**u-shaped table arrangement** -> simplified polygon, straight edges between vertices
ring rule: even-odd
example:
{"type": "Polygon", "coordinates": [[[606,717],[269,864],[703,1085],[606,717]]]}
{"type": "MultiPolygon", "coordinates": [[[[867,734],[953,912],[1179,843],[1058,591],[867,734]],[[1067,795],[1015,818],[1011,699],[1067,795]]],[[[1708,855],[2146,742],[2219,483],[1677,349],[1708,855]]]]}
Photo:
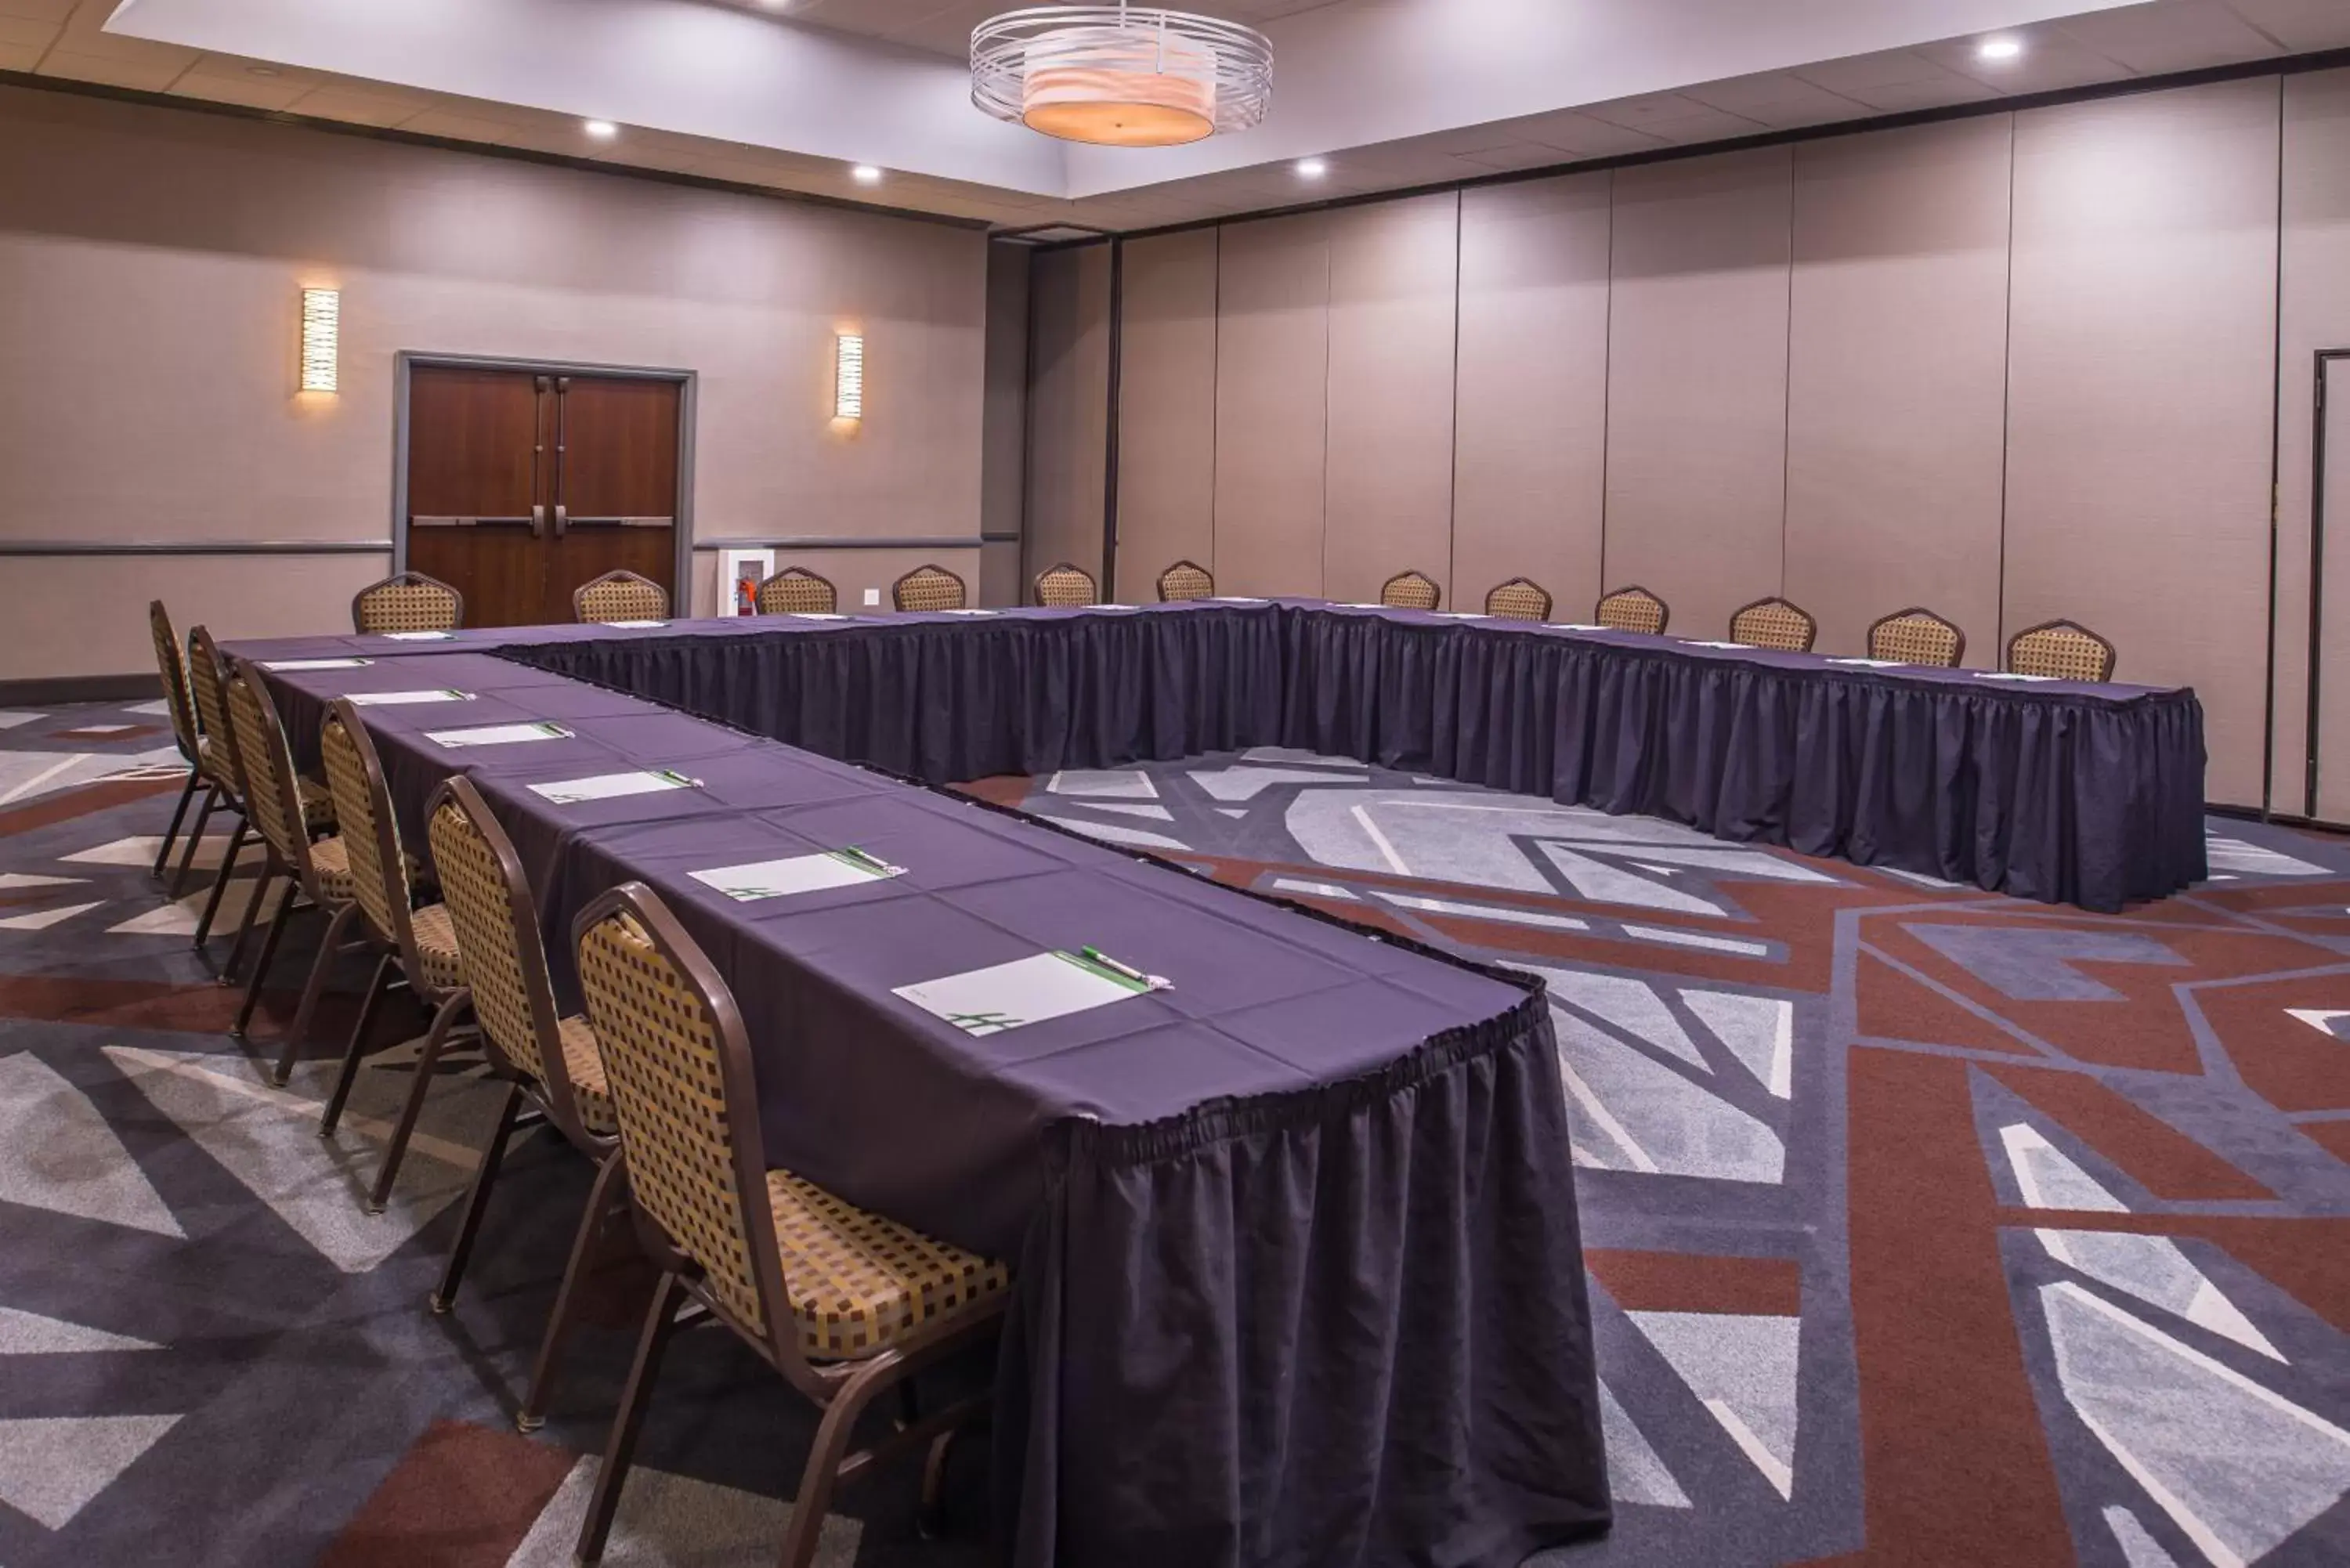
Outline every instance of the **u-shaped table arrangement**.
{"type": "Polygon", "coordinates": [[[517,845],[536,891],[567,1007],[570,919],[597,893],[630,879],[652,886],[718,964],[750,1024],[768,1154],[845,1199],[1016,1266],[995,1419],[998,1490],[1017,1520],[1016,1560],[1180,1568],[1237,1561],[1420,1561],[1500,1565],[1605,1525],[1610,1511],[1564,1098],[1543,983],[1243,891],[934,786],[960,780],[1290,745],[2101,910],[2169,893],[2203,875],[2201,711],[2191,692],[1911,669],[1584,628],[1289,600],[1224,599],[1143,607],[762,618],[283,639],[228,647],[263,672],[306,769],[328,701],[359,697],[410,846],[432,788],[457,770],[472,775],[517,845]],[[1101,999],[1013,966],[1086,950],[1171,983],[1101,999]],[[849,849],[894,872],[790,888],[772,867],[849,849]]]}

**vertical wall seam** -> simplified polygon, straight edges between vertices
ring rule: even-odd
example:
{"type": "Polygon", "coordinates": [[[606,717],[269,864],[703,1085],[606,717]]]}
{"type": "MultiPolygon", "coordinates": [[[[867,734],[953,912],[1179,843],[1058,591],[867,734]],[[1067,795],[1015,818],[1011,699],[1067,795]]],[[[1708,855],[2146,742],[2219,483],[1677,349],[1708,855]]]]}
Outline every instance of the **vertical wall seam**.
{"type": "Polygon", "coordinates": [[[1459,445],[1460,431],[1461,342],[1462,310],[1465,192],[1455,191],[1455,269],[1453,292],[1452,358],[1449,444],[1448,512],[1446,578],[1455,610],[1462,608],[1457,561],[1459,445]]]}
{"type": "MultiPolygon", "coordinates": [[[[2269,524],[2268,602],[2262,784],[2262,807],[2264,817],[2272,811],[2277,737],[2279,576],[2280,570],[2283,332],[2285,154],[2285,78],[2277,78],[2277,157],[2275,245],[2272,297],[2272,449],[2268,504],[2269,524]]],[[[2313,726],[2303,739],[2314,762],[2318,737],[2313,726]]],[[[2314,817],[2317,806],[2313,793],[2306,805],[2307,815],[2314,817]]]]}
{"type": "Polygon", "coordinates": [[[1788,161],[1787,271],[1783,374],[1783,432],[1782,514],[1780,532],[1780,580],[1774,591],[1783,597],[1787,594],[1787,540],[1790,519],[1794,360],[1793,357],[1795,260],[1795,168],[1800,147],[1791,147],[1788,161]]]}
{"type": "Polygon", "coordinates": [[[1221,424],[1221,244],[1223,224],[1212,228],[1211,334],[1211,380],[1210,385],[1211,449],[1209,456],[1209,527],[1206,565],[1212,579],[1216,570],[1217,524],[1221,424]]]}
{"type": "Polygon", "coordinates": [[[1615,275],[1614,261],[1618,222],[1617,201],[1617,171],[1607,171],[1607,211],[1609,227],[1606,275],[1606,319],[1603,336],[1601,461],[1599,465],[1598,594],[1603,596],[1610,590],[1606,565],[1609,530],[1609,466],[1612,449],[1612,383],[1615,275]]]}
{"type": "Polygon", "coordinates": [[[1320,241],[1325,255],[1325,288],[1322,307],[1324,319],[1325,359],[1323,369],[1323,482],[1319,500],[1319,536],[1317,542],[1317,557],[1320,564],[1320,594],[1326,598],[1329,595],[1328,550],[1329,514],[1328,499],[1331,446],[1331,422],[1330,372],[1332,358],[1334,277],[1335,274],[1333,228],[1326,219],[1322,223],[1320,241]]]}
{"type": "Polygon", "coordinates": [[[2010,128],[2010,171],[2007,200],[2005,290],[2002,337],[2002,473],[1993,649],[1995,661],[2003,664],[2006,632],[2005,600],[2007,583],[2006,556],[2009,527],[2009,491],[2012,473],[2013,320],[2015,285],[2018,152],[2020,117],[2012,111],[2007,117],[2010,128]]]}
{"type": "Polygon", "coordinates": [[[1109,249],[1109,286],[1107,331],[1106,398],[1107,409],[1101,556],[1102,566],[1101,591],[1105,598],[1118,598],[1115,588],[1118,548],[1119,479],[1122,431],[1123,290],[1123,237],[1113,237],[1109,249]]]}

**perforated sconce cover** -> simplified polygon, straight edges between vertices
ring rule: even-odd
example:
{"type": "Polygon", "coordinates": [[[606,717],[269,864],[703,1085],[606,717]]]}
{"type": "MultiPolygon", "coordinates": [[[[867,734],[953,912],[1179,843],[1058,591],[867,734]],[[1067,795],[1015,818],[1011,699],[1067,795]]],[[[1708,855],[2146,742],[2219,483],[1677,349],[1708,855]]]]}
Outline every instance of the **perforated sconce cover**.
{"type": "Polygon", "coordinates": [[[865,340],[862,334],[843,333],[837,335],[836,418],[861,421],[863,410],[865,340]]]}
{"type": "Polygon", "coordinates": [[[305,392],[333,392],[338,389],[339,290],[326,288],[305,288],[302,292],[300,388],[305,392]]]}

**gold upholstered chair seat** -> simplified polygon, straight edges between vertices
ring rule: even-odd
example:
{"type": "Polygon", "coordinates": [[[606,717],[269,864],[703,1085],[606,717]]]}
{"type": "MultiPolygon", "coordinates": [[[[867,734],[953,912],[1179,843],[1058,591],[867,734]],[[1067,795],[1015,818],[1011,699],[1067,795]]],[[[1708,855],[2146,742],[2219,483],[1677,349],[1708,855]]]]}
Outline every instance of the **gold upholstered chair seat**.
{"type": "Polygon", "coordinates": [[[560,1050],[575,1096],[580,1120],[589,1132],[601,1136],[618,1136],[619,1126],[594,1030],[586,1016],[575,1014],[559,1020],[557,1025],[560,1050]]]}
{"type": "Polygon", "coordinates": [[[335,826],[337,819],[333,799],[327,785],[308,778],[296,778],[296,791],[306,827],[314,832],[335,826]]]}
{"type": "Polygon", "coordinates": [[[320,889],[328,900],[338,904],[348,903],[355,896],[348,846],[339,836],[314,841],[309,847],[311,861],[320,889]]]}
{"type": "Polygon", "coordinates": [[[1007,1266],[940,1242],[894,1220],[868,1212],[785,1170],[769,1170],[765,1179],[786,1293],[801,1345],[812,1360],[855,1360],[873,1355],[934,1319],[1009,1289],[1007,1266]]]}
{"type": "Polygon", "coordinates": [[[429,982],[436,988],[453,991],[466,984],[453,923],[446,905],[437,903],[415,909],[411,916],[411,929],[419,961],[429,982]]]}

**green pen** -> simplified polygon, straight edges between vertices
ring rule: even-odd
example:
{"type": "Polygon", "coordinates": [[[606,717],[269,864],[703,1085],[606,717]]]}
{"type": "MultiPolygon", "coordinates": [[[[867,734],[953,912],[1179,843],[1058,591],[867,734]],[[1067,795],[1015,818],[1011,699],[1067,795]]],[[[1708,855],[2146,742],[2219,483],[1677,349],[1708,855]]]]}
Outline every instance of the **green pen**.
{"type": "Polygon", "coordinates": [[[894,874],[898,868],[872,856],[857,846],[847,846],[835,852],[836,856],[877,876],[887,877],[894,874]]]}
{"type": "Polygon", "coordinates": [[[657,772],[656,776],[665,779],[681,787],[692,788],[702,787],[702,781],[685,775],[673,770],[664,769],[657,772]]]}
{"type": "Polygon", "coordinates": [[[1097,965],[1147,987],[1151,983],[1149,976],[1107,956],[1090,945],[1080,947],[1079,955],[1097,965]]]}

